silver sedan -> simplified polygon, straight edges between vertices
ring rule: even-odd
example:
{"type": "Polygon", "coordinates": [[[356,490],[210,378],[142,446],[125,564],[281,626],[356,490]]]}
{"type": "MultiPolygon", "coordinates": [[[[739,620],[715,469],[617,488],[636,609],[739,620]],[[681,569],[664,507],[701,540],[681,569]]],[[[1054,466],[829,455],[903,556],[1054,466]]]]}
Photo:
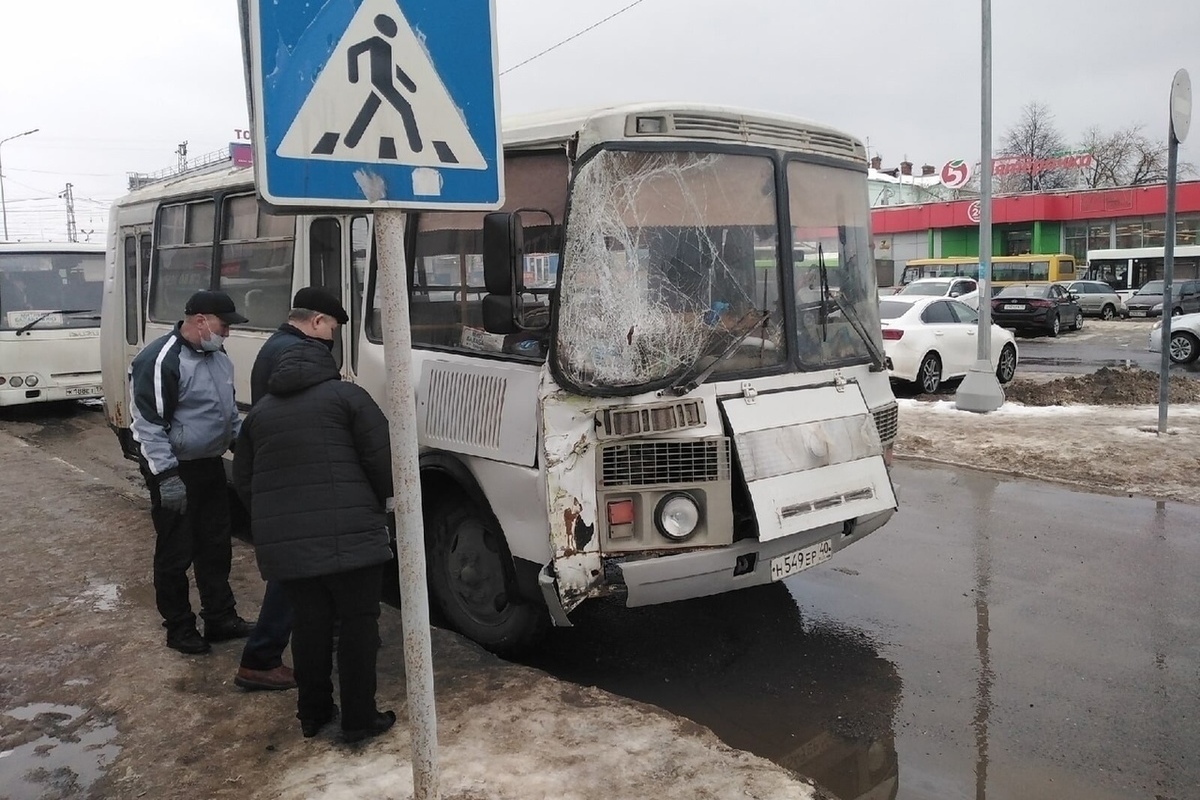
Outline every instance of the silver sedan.
{"type": "MultiPolygon", "coordinates": [[[[1200,312],[1172,317],[1171,322],[1171,332],[1169,346],[1169,358],[1172,363],[1188,364],[1196,360],[1200,353],[1200,312]]],[[[1161,352],[1162,344],[1162,319],[1154,324],[1149,336],[1149,350],[1153,352],[1161,352]]]]}

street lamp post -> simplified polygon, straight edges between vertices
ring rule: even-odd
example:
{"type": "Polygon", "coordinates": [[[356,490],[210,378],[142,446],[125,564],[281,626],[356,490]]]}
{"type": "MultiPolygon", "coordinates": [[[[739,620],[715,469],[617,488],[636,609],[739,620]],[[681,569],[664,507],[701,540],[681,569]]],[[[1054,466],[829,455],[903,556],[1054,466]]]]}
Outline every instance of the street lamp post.
{"type": "MultiPolygon", "coordinates": [[[[3,183],[3,174],[2,161],[0,161],[0,215],[3,219],[4,240],[8,241],[7,215],[4,196],[3,183]]],[[[8,141],[32,134],[40,130],[35,128],[0,140],[0,148],[8,141]]]]}

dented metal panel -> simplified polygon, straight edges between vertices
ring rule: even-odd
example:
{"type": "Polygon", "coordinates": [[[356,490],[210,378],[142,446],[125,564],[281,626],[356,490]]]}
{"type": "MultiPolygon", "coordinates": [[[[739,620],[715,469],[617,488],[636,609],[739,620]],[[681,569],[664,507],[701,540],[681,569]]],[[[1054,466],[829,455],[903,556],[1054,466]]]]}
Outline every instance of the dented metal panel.
{"type": "Polygon", "coordinates": [[[756,396],[752,403],[744,396],[722,400],[758,521],[760,541],[768,541],[845,520],[896,508],[896,500],[873,417],[857,384],[853,382],[756,396]]]}

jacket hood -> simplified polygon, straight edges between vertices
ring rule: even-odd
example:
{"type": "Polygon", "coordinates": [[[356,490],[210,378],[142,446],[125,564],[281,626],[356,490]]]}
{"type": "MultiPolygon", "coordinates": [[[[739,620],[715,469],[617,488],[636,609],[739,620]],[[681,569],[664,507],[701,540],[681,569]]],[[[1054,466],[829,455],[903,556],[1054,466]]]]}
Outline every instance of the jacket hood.
{"type": "Polygon", "coordinates": [[[305,340],[287,349],[280,354],[268,381],[267,388],[269,393],[277,395],[287,395],[296,393],[326,381],[340,379],[340,375],[332,354],[326,346],[315,340],[305,340]]]}

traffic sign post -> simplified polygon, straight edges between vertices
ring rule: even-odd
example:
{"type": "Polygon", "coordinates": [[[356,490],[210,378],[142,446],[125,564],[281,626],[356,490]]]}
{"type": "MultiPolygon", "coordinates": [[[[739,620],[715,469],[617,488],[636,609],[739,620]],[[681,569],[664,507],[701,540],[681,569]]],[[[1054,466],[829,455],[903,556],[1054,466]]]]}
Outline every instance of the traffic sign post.
{"type": "Polygon", "coordinates": [[[1166,193],[1163,292],[1164,301],[1162,313],[1158,421],[1157,431],[1160,436],[1167,431],[1171,329],[1173,301],[1172,288],[1176,231],[1176,192],[1178,145],[1185,140],[1190,126],[1192,99],[1190,77],[1185,69],[1179,69],[1172,80],[1169,108],[1168,154],[1166,193]]]}
{"type": "Polygon", "coordinates": [[[387,412],[391,437],[399,575],[415,799],[438,798],[436,723],[417,436],[405,248],[405,209],[497,209],[503,204],[503,173],[494,0],[461,0],[449,6],[439,0],[349,0],[339,3],[316,3],[305,0],[239,0],[258,193],[265,202],[280,209],[353,208],[374,211],[387,381],[387,412]]]}

